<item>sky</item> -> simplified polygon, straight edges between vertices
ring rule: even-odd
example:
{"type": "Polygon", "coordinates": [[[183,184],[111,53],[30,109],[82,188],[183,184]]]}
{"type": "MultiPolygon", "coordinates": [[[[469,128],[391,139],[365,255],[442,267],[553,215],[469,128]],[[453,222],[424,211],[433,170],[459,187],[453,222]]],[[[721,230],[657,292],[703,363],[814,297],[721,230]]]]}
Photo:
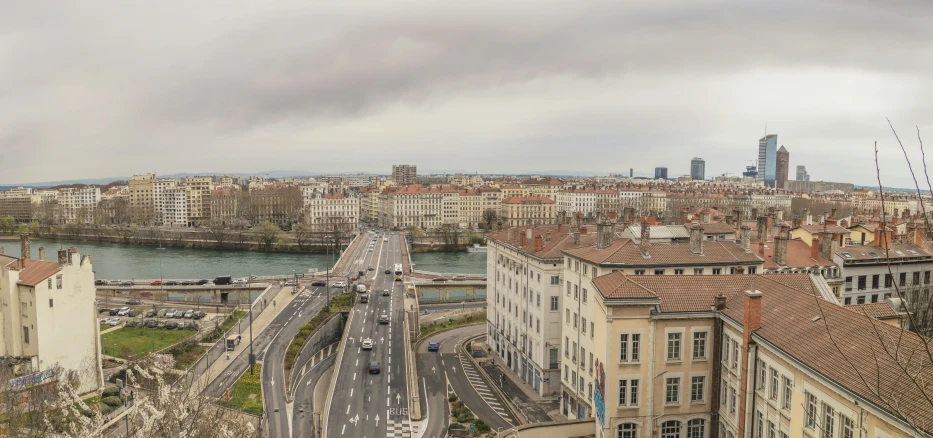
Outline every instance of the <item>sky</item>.
{"type": "Polygon", "coordinates": [[[927,0],[769,1],[505,1],[435,2],[375,1],[340,2],[199,0],[31,2],[0,0],[0,185],[156,173],[295,171],[390,173],[392,164],[418,164],[419,170],[517,174],[555,171],[652,174],[655,166],[667,166],[671,176],[688,172],[692,156],[706,159],[706,177],[739,173],[757,157],[757,141],[767,132],[790,152],[790,177],[804,164],[813,179],[877,185],[873,147],[877,141],[884,185],[913,187],[905,160],[886,119],[895,125],[913,163],[921,167],[917,128],[933,145],[933,37],[929,34],[933,3],[927,0]]]}

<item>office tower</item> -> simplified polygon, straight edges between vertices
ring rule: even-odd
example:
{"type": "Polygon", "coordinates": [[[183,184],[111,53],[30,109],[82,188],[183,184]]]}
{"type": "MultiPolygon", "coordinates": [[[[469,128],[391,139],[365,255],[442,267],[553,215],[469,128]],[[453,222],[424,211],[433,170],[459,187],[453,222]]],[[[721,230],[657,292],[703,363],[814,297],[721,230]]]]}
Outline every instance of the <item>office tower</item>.
{"type": "Polygon", "coordinates": [[[691,171],[690,175],[693,180],[705,180],[705,162],[703,158],[694,157],[691,161],[691,171]]]}
{"type": "Polygon", "coordinates": [[[768,187],[774,187],[776,168],[776,150],[777,134],[770,134],[760,139],[758,151],[758,173],[756,178],[756,182],[764,183],[768,187]]]}
{"type": "Polygon", "coordinates": [[[392,177],[398,185],[408,185],[416,183],[417,173],[417,165],[392,165],[392,177]]]}
{"type": "Polygon", "coordinates": [[[794,178],[798,181],[809,181],[809,175],[806,170],[806,166],[802,165],[798,165],[796,168],[796,178],[794,178]]]}
{"type": "Polygon", "coordinates": [[[667,179],[668,177],[667,168],[665,167],[656,167],[655,170],[655,179],[667,179]]]}

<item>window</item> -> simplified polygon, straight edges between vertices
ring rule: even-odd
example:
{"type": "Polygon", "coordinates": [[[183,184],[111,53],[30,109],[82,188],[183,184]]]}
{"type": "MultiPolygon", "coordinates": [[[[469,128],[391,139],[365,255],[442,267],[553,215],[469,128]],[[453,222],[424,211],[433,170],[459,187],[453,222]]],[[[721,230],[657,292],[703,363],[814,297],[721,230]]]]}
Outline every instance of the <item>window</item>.
{"type": "Polygon", "coordinates": [[[823,402],[823,425],[822,423],[824,437],[831,438],[835,436],[833,433],[836,425],[835,423],[836,419],[836,410],[831,406],[823,402]]]}
{"type": "Polygon", "coordinates": [[[594,360],[593,353],[590,353],[589,356],[589,362],[588,371],[591,375],[593,372],[593,366],[594,360]]]}
{"type": "MultiPolygon", "coordinates": [[[[884,283],[884,287],[887,288],[891,288],[893,285],[893,278],[891,274],[885,274],[884,283]]],[[[846,290],[850,290],[852,289],[848,289],[846,290]]]]}
{"type": "Polygon", "coordinates": [[[682,275],[684,274],[684,270],[682,269],[675,269],[674,272],[675,275],[682,275]]]}
{"type": "Polygon", "coordinates": [[[637,425],[632,423],[623,423],[618,426],[617,431],[617,438],[637,438],[637,425]]]}
{"type": "Polygon", "coordinates": [[[623,406],[627,404],[627,398],[628,380],[623,379],[619,381],[619,405],[623,406]]]}
{"type": "Polygon", "coordinates": [[[568,280],[567,285],[567,295],[569,298],[570,294],[570,283],[568,280]]]}
{"type": "Polygon", "coordinates": [[[845,290],[848,291],[852,291],[852,278],[851,276],[847,276],[846,278],[845,276],[845,290]]]}
{"type": "Polygon", "coordinates": [[[669,333],[668,335],[667,356],[667,360],[681,360],[681,355],[680,351],[681,349],[681,333],[669,333]]]}
{"type": "Polygon", "coordinates": [[[556,296],[552,296],[551,298],[550,296],[550,311],[558,311],[558,298],[560,298],[556,296]]]}
{"type": "Polygon", "coordinates": [[[551,348],[549,351],[549,369],[558,369],[559,367],[558,352],[558,348],[551,348]]]}
{"type": "Polygon", "coordinates": [[[594,328],[594,323],[592,322],[590,322],[590,334],[591,340],[594,336],[595,331],[594,328]]]}
{"type": "Polygon", "coordinates": [[[587,326],[587,322],[585,317],[581,317],[582,321],[581,328],[583,334],[586,334],[587,326]]]}
{"type": "Polygon", "coordinates": [[[694,275],[702,275],[704,271],[704,269],[702,268],[694,268],[694,275]]]}
{"type": "Polygon", "coordinates": [[[840,416],[840,421],[842,428],[842,438],[854,438],[855,434],[854,435],[855,428],[853,420],[845,416],[840,416]]]}
{"type": "Polygon", "coordinates": [[[733,341],[732,367],[733,369],[737,369],[738,368],[738,364],[740,357],[739,346],[739,342],[737,341],[733,341]]]}
{"type": "Polygon", "coordinates": [[[540,318],[536,318],[536,333],[540,333],[540,318]]]}
{"type": "Polygon", "coordinates": [[[705,401],[705,376],[693,376],[691,379],[691,402],[701,402],[705,401]]]}
{"type": "Polygon", "coordinates": [[[575,328],[575,330],[578,326],[578,315],[575,313],[574,312],[573,319],[573,328],[575,328]]]}
{"type": "Polygon", "coordinates": [[[629,334],[620,334],[620,362],[626,362],[628,359],[628,344],[629,334]]]}
{"type": "Polygon", "coordinates": [[[860,275],[862,276],[858,276],[858,290],[865,290],[866,288],[866,276],[864,275],[860,275]]]}
{"type": "Polygon", "coordinates": [[[49,307],[53,307],[53,299],[50,298],[49,301],[49,307]]]}
{"type": "Polygon", "coordinates": [[[582,301],[583,303],[587,303],[588,294],[586,288],[583,288],[582,291],[582,301]]]}
{"type": "Polygon", "coordinates": [[[805,423],[808,428],[814,429],[816,424],[817,406],[816,396],[808,392],[805,394],[806,400],[806,414],[805,423]]]}
{"type": "Polygon", "coordinates": [[[705,419],[693,419],[688,422],[687,431],[687,438],[704,438],[705,430],[705,419]]]}
{"type": "Polygon", "coordinates": [[[566,335],[565,337],[565,341],[564,345],[565,357],[569,357],[569,339],[566,335]]]}
{"type": "Polygon", "coordinates": [[[29,328],[25,326],[23,326],[23,342],[27,344],[29,343],[29,328]]]}
{"type": "Polygon", "coordinates": [[[47,287],[48,289],[52,289],[52,280],[50,276],[47,281],[47,287]]]}
{"type": "Polygon", "coordinates": [[[645,275],[645,270],[643,269],[637,269],[633,272],[635,272],[635,275],[645,275]]]}
{"type": "Polygon", "coordinates": [[[574,285],[573,290],[573,296],[574,300],[577,300],[579,297],[579,287],[578,285],[574,285]]]}
{"type": "Polygon", "coordinates": [[[899,286],[906,286],[907,273],[900,273],[899,276],[899,286]]]}
{"type": "Polygon", "coordinates": [[[858,304],[865,304],[865,300],[867,298],[864,296],[860,296],[856,298],[857,305],[858,304]]]}
{"type": "Polygon", "coordinates": [[[706,344],[707,332],[693,332],[693,359],[706,359],[706,344]]]}
{"type": "MultiPolygon", "coordinates": [[[[713,268],[712,270],[712,274],[715,275],[721,275],[722,273],[722,268],[713,268]]],[[[702,429],[702,424],[701,427],[702,429]]],[[[702,421],[701,419],[700,421],[702,421]]]]}
{"type": "Polygon", "coordinates": [[[666,378],[666,390],[665,403],[679,403],[679,396],[680,378],[673,377],[675,378],[666,378]]]}
{"type": "Polygon", "coordinates": [[[873,289],[877,289],[879,288],[880,280],[880,274],[876,274],[872,276],[872,280],[871,287],[873,289]]]}
{"type": "Polygon", "coordinates": [[[724,364],[728,364],[730,359],[730,348],[729,337],[723,332],[722,343],[722,361],[724,364]]]}
{"type": "Polygon", "coordinates": [[[912,284],[915,285],[921,284],[920,283],[920,272],[918,271],[912,273],[912,284]]]}
{"type": "Polygon", "coordinates": [[[758,361],[759,369],[758,389],[763,391],[765,389],[767,380],[767,366],[763,361],[759,359],[758,361]]]}
{"type": "Polygon", "coordinates": [[[536,307],[539,308],[541,307],[541,297],[540,293],[537,293],[536,296],[536,307]]]}
{"type": "Polygon", "coordinates": [[[638,399],[639,379],[631,379],[630,382],[630,401],[629,406],[638,406],[638,399]]]}
{"type": "Polygon", "coordinates": [[[553,285],[559,285],[559,276],[551,276],[550,279],[550,284],[553,285]]]}
{"type": "Polygon", "coordinates": [[[570,312],[569,308],[566,308],[565,311],[565,324],[569,325],[570,323],[570,312]]]}
{"type": "Polygon", "coordinates": [[[756,274],[757,272],[757,268],[756,266],[752,266],[748,268],[748,273],[751,274],[756,274]]]}
{"type": "Polygon", "coordinates": [[[729,389],[730,405],[730,413],[734,414],[736,413],[737,405],[736,389],[734,387],[730,387],[729,389]]]}
{"type": "Polygon", "coordinates": [[[771,382],[770,395],[770,399],[775,401],[778,399],[779,389],[779,374],[777,370],[772,367],[770,371],[771,371],[771,382]]]}
{"type": "Polygon", "coordinates": [[[791,410],[791,405],[793,389],[793,383],[786,375],[783,379],[783,391],[784,395],[783,402],[783,409],[791,410]]]}
{"type": "Polygon", "coordinates": [[[721,405],[724,406],[727,404],[728,400],[727,382],[724,378],[722,381],[721,389],[722,387],[721,394],[721,405]]]}
{"type": "Polygon", "coordinates": [[[654,271],[654,275],[664,275],[665,270],[663,269],[655,269],[654,271]]]}
{"type": "Polygon", "coordinates": [[[755,438],[763,438],[764,424],[764,417],[762,411],[757,411],[756,432],[755,438]]]}
{"type": "Polygon", "coordinates": [[[845,297],[844,300],[844,304],[846,305],[850,305],[851,303],[851,297],[845,297]]]}
{"type": "Polygon", "coordinates": [[[563,377],[565,381],[567,381],[569,374],[569,366],[565,364],[564,373],[563,377]]]}
{"type": "Polygon", "coordinates": [[[930,284],[931,271],[924,271],[923,276],[924,276],[924,280],[923,283],[926,284],[930,284]]]}
{"type": "Polygon", "coordinates": [[[672,420],[662,423],[661,428],[661,438],[680,438],[680,421],[672,420]]]}
{"type": "Polygon", "coordinates": [[[774,422],[768,421],[768,438],[776,438],[776,430],[774,422]]]}
{"type": "Polygon", "coordinates": [[[57,276],[56,274],[56,289],[62,289],[62,274],[58,274],[57,276]]]}

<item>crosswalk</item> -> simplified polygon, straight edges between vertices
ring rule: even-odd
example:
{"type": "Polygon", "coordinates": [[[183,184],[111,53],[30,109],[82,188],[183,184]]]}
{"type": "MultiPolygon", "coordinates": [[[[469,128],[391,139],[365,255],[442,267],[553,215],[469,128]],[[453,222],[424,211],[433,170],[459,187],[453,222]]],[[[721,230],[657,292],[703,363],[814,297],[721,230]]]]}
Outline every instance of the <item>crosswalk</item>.
{"type": "Polygon", "coordinates": [[[411,438],[410,425],[409,420],[405,419],[398,421],[390,419],[386,421],[387,431],[387,438],[411,438]]]}
{"type": "Polygon", "coordinates": [[[514,425],[509,415],[490,390],[485,380],[480,377],[475,368],[469,360],[464,357],[462,353],[458,352],[457,354],[464,374],[468,379],[476,391],[487,404],[501,417],[513,425],[514,425]]]}

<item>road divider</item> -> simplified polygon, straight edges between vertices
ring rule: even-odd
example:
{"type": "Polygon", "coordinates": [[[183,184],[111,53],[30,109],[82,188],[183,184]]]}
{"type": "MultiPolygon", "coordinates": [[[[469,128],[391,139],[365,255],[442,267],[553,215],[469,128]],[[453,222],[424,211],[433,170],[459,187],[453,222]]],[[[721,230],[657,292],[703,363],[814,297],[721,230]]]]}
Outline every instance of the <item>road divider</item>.
{"type": "MultiPolygon", "coordinates": [[[[344,333],[341,339],[337,353],[335,365],[335,372],[332,374],[330,383],[322,416],[322,436],[327,436],[330,407],[333,397],[338,376],[341,369],[344,353],[346,348],[349,330],[344,330],[344,333]]],[[[351,311],[346,322],[345,327],[347,328],[351,327],[355,312],[351,311]]]]}

